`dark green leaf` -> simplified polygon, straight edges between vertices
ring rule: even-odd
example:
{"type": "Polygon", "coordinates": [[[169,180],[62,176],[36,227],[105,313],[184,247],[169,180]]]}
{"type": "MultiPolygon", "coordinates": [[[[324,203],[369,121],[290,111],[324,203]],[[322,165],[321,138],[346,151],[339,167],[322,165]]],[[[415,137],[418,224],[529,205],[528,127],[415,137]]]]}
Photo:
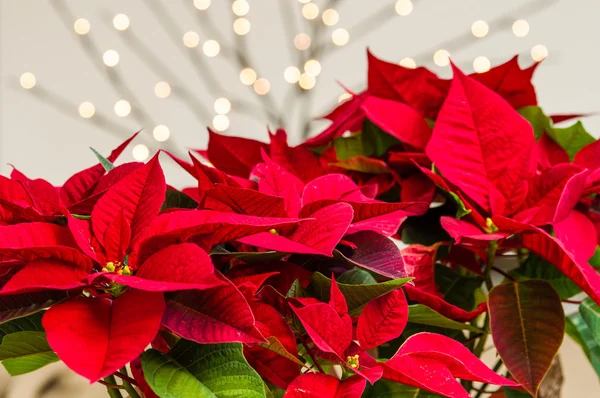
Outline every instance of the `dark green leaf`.
{"type": "Polygon", "coordinates": [[[83,215],[75,214],[71,214],[72,217],[77,219],[84,220],[90,220],[91,218],[91,216],[89,215],[83,215]]]}
{"type": "Polygon", "coordinates": [[[364,120],[362,132],[363,146],[372,148],[372,155],[376,157],[382,156],[387,153],[390,148],[401,143],[398,139],[386,133],[380,128],[368,119],[364,120]]]}
{"type": "Polygon", "coordinates": [[[578,344],[579,344],[598,375],[600,378],[600,347],[594,338],[590,330],[580,314],[574,314],[567,317],[566,322],[566,333],[578,344]]]}
{"type": "Polygon", "coordinates": [[[430,246],[436,243],[444,241],[450,241],[451,239],[440,223],[440,217],[445,216],[449,216],[454,217],[457,212],[457,206],[452,200],[448,200],[441,206],[429,209],[424,215],[408,217],[401,226],[402,234],[402,241],[407,244],[421,244],[426,246],[430,246]]]}
{"type": "Polygon", "coordinates": [[[555,266],[533,253],[530,253],[527,259],[521,265],[521,266],[511,272],[512,276],[519,280],[534,279],[542,279],[547,281],[552,284],[552,285],[563,299],[567,299],[581,292],[581,289],[570,279],[561,272],[555,266]]]}
{"type": "Polygon", "coordinates": [[[212,398],[217,396],[211,391],[196,378],[170,357],[154,349],[150,349],[141,355],[141,361],[144,377],[151,389],[161,398],[212,398]]]}
{"type": "Polygon", "coordinates": [[[335,149],[337,159],[343,161],[359,155],[368,156],[373,155],[373,148],[367,143],[363,139],[362,133],[357,133],[347,137],[338,137],[333,140],[333,144],[335,149]]]}
{"type": "Polygon", "coordinates": [[[90,148],[96,156],[99,161],[107,172],[112,170],[115,167],[112,162],[111,162],[103,156],[97,151],[93,148],[90,148]]]}
{"type": "Polygon", "coordinates": [[[274,251],[260,252],[231,252],[227,250],[220,245],[214,247],[210,253],[211,256],[228,256],[233,257],[248,264],[260,263],[268,261],[280,260],[288,254],[274,251]]]}
{"type": "Polygon", "coordinates": [[[348,170],[361,172],[369,174],[385,174],[390,172],[390,170],[384,162],[380,160],[371,158],[361,155],[357,155],[341,161],[331,163],[328,165],[342,168],[348,170]]]}
{"type": "Polygon", "coordinates": [[[585,146],[596,141],[596,139],[585,130],[581,121],[579,121],[572,126],[565,128],[554,128],[551,134],[549,131],[548,135],[564,149],[568,154],[571,160],[574,158],[575,154],[585,146]]]}
{"type": "Polygon", "coordinates": [[[361,398],[436,398],[442,396],[423,390],[421,390],[416,387],[409,386],[383,379],[378,381],[373,385],[368,385],[361,398]]]}
{"type": "Polygon", "coordinates": [[[69,297],[68,293],[56,290],[57,291],[49,291],[30,293],[17,294],[8,296],[0,296],[0,324],[18,318],[25,317],[29,315],[40,311],[69,297]]]}
{"type": "Polygon", "coordinates": [[[198,203],[190,197],[184,193],[179,191],[173,190],[166,190],[166,196],[165,201],[162,206],[161,211],[172,208],[195,209],[198,207],[198,203]]]}
{"type": "Polygon", "coordinates": [[[25,331],[43,331],[41,320],[43,314],[42,312],[38,312],[27,317],[19,318],[13,320],[2,324],[0,324],[0,343],[4,336],[10,334],[25,331]]]}
{"type": "Polygon", "coordinates": [[[409,317],[408,321],[413,323],[434,326],[450,329],[461,330],[468,330],[477,333],[483,333],[483,331],[469,324],[457,322],[443,316],[425,305],[418,304],[414,305],[409,305],[409,317]]]}
{"type": "Polygon", "coordinates": [[[58,357],[49,346],[44,332],[36,331],[23,331],[6,335],[2,339],[0,346],[0,360],[10,375],[15,376],[31,372],[51,363],[58,361],[58,357]]]}
{"type": "Polygon", "coordinates": [[[541,108],[537,106],[529,106],[518,109],[518,111],[525,119],[529,121],[532,126],[534,131],[535,139],[537,140],[541,138],[544,132],[551,133],[553,129],[551,119],[547,116],[546,116],[541,108]]]}
{"type": "Polygon", "coordinates": [[[250,398],[265,398],[265,391],[263,381],[253,368],[248,364],[242,353],[242,344],[236,343],[210,344],[198,344],[185,340],[180,340],[170,352],[170,356],[181,365],[219,398],[245,397],[250,398]]]}
{"type": "MultiPolygon", "coordinates": [[[[357,315],[367,303],[374,299],[399,288],[406,283],[413,279],[411,278],[403,278],[376,284],[362,284],[362,285],[338,283],[339,289],[346,298],[350,314],[357,315]]],[[[311,285],[316,297],[325,302],[329,301],[330,295],[331,280],[320,273],[316,272],[311,276],[311,285]]]]}
{"type": "Polygon", "coordinates": [[[375,279],[371,274],[372,273],[362,269],[356,268],[342,274],[337,280],[340,284],[341,283],[352,285],[368,285],[377,283],[375,279]]]}
{"type": "Polygon", "coordinates": [[[527,392],[510,389],[508,387],[504,387],[503,390],[506,396],[506,398],[531,398],[531,395],[527,392]]]}
{"type": "Polygon", "coordinates": [[[600,345],[600,307],[592,299],[588,297],[582,303],[579,307],[580,313],[583,319],[587,325],[590,330],[592,335],[596,341],[597,344],[600,345]]]}
{"type": "Polygon", "coordinates": [[[463,309],[469,311],[475,309],[475,291],[482,285],[483,279],[478,276],[466,276],[460,275],[451,269],[440,264],[436,264],[435,269],[435,280],[446,301],[463,309]]]}

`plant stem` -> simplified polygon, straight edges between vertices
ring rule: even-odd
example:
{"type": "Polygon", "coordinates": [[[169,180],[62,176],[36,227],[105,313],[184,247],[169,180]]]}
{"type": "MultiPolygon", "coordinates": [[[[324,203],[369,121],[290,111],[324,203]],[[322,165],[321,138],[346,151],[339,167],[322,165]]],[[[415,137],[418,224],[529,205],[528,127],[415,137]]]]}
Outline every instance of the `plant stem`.
{"type": "Polygon", "coordinates": [[[507,273],[499,268],[494,266],[491,266],[492,270],[500,274],[506,278],[514,282],[515,280],[512,276],[507,273]]]}
{"type": "MultiPolygon", "coordinates": [[[[488,383],[484,383],[478,390],[474,388],[472,388],[473,390],[478,391],[474,398],[480,398],[482,394],[487,392],[486,389],[489,384],[488,383]]],[[[500,357],[495,364],[492,371],[496,372],[499,370],[503,363],[502,359],[500,357]]]]}
{"type": "Polygon", "coordinates": [[[306,344],[304,340],[301,340],[302,345],[303,345],[310,357],[313,361],[314,364],[318,369],[321,373],[325,373],[318,362],[316,360],[309,348],[307,344],[306,344]]]}
{"type": "Polygon", "coordinates": [[[108,394],[111,398],[123,398],[119,390],[122,386],[117,385],[114,376],[111,375],[104,378],[104,383],[100,383],[106,385],[108,394]]]}
{"type": "Polygon", "coordinates": [[[129,377],[127,371],[126,367],[123,367],[117,374],[122,380],[123,386],[131,398],[140,398],[139,394],[137,392],[134,387],[133,387],[131,382],[135,382],[134,380],[129,377]]]}
{"type": "Polygon", "coordinates": [[[488,247],[487,252],[488,257],[484,271],[484,275],[486,286],[488,293],[492,290],[493,286],[490,275],[491,271],[494,267],[494,261],[496,253],[498,246],[497,241],[491,241],[488,247]]]}

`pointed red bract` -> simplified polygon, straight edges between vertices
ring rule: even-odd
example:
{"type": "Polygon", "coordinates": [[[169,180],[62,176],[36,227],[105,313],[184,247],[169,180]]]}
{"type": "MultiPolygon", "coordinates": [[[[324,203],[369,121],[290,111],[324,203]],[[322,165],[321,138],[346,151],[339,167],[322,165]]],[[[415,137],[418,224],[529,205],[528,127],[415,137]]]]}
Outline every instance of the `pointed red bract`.
{"type": "Polygon", "coordinates": [[[167,299],[165,312],[162,321],[162,325],[177,334],[187,339],[200,343],[213,343],[236,342],[253,343],[260,342],[263,338],[255,326],[255,320],[251,310],[245,298],[231,282],[223,280],[221,284],[212,288],[201,290],[182,291],[167,299]]]}
{"type": "Polygon", "coordinates": [[[166,187],[164,175],[159,163],[157,155],[144,166],[133,171],[108,190],[96,204],[92,212],[92,226],[94,234],[101,244],[105,246],[104,241],[105,234],[111,222],[122,212],[125,222],[130,225],[132,237],[138,235],[152,220],[158,213],[165,198],[166,187]]]}
{"type": "Polygon", "coordinates": [[[291,383],[285,393],[284,398],[352,398],[361,396],[366,386],[366,382],[364,379],[354,376],[342,381],[332,376],[321,373],[314,373],[310,372],[299,376],[291,383]]]}
{"type": "Polygon", "coordinates": [[[209,140],[207,153],[209,161],[216,167],[223,172],[244,178],[248,177],[254,165],[261,161],[261,150],[268,146],[261,142],[244,138],[227,136],[221,135],[209,129],[209,140]]]}
{"type": "Polygon", "coordinates": [[[533,175],[535,163],[532,153],[534,138],[531,125],[497,94],[465,75],[454,66],[455,74],[450,91],[435,125],[432,137],[425,151],[446,179],[457,186],[484,209],[498,215],[509,214],[519,207],[527,194],[527,180],[533,175]]]}
{"type": "Polygon", "coordinates": [[[399,289],[377,298],[371,301],[366,305],[361,314],[358,321],[357,332],[357,336],[361,349],[365,350],[376,347],[400,336],[408,321],[408,305],[403,291],[399,289]]]}
{"type": "Polygon", "coordinates": [[[113,300],[106,298],[91,298],[81,297],[53,306],[44,314],[43,324],[49,344],[67,366],[76,372],[94,382],[113,373],[137,357],[152,340],[158,331],[162,314],[165,306],[162,294],[131,290],[113,300]]]}

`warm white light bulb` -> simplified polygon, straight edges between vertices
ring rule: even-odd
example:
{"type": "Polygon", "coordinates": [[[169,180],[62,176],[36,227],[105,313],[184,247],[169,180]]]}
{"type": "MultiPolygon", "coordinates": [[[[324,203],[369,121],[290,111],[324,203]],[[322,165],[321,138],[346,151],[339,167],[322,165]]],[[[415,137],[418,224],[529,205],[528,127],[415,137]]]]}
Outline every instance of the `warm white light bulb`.
{"type": "Polygon", "coordinates": [[[446,66],[450,64],[450,54],[447,50],[443,49],[439,49],[441,50],[436,51],[433,57],[434,61],[435,64],[439,66],[446,66]]]}
{"type": "Polygon", "coordinates": [[[289,83],[294,83],[298,82],[299,79],[301,74],[300,70],[296,67],[294,66],[290,66],[285,69],[284,74],[284,79],[289,83]]]}
{"type": "Polygon", "coordinates": [[[132,150],[132,154],[135,160],[139,161],[143,161],[147,159],[149,155],[149,150],[147,146],[143,144],[139,144],[135,146],[134,146],[132,150]]]}
{"type": "Polygon", "coordinates": [[[411,1],[412,0],[398,0],[395,5],[395,9],[398,14],[402,16],[407,16],[411,13],[413,9],[413,5],[411,1]]]}
{"type": "Polygon", "coordinates": [[[195,7],[199,10],[205,10],[209,8],[211,4],[211,0],[194,0],[193,3],[195,7]]]}
{"type": "Polygon", "coordinates": [[[232,5],[232,9],[235,15],[239,16],[243,16],[246,15],[249,11],[250,7],[249,3],[245,0],[235,0],[232,5]]]}
{"type": "Polygon", "coordinates": [[[531,56],[535,61],[539,62],[546,58],[548,55],[548,50],[545,46],[540,44],[535,46],[531,49],[531,56]]]}
{"type": "Polygon", "coordinates": [[[77,34],[82,35],[89,33],[90,29],[90,24],[88,20],[84,18],[80,18],[75,21],[74,26],[74,30],[77,34]]]}
{"type": "Polygon", "coordinates": [[[299,50],[305,50],[309,48],[311,43],[311,40],[309,35],[305,33],[300,33],[295,36],[294,41],[294,46],[299,50]]]}
{"type": "Polygon", "coordinates": [[[328,26],[332,26],[338,23],[339,19],[339,15],[337,11],[333,9],[328,9],[323,12],[322,17],[323,23],[328,26]]]}
{"type": "Polygon", "coordinates": [[[170,84],[164,81],[161,81],[157,83],[156,84],[154,88],[155,95],[160,98],[164,98],[168,97],[171,93],[171,89],[170,84]]]}
{"type": "Polygon", "coordinates": [[[251,26],[249,21],[245,18],[239,18],[234,21],[233,25],[233,29],[236,34],[241,35],[246,35],[250,30],[251,26]]]}
{"type": "Polygon", "coordinates": [[[121,117],[124,117],[130,114],[131,110],[131,106],[129,102],[125,100],[120,100],[116,102],[114,106],[114,110],[117,115],[121,117]]]}
{"type": "Polygon", "coordinates": [[[403,58],[398,64],[406,68],[415,69],[416,67],[416,62],[411,58],[403,58]]]}
{"type": "Polygon", "coordinates": [[[220,46],[218,42],[215,40],[209,40],[204,43],[203,47],[203,51],[206,56],[210,57],[214,57],[219,54],[220,50],[220,46]]]}
{"type": "Polygon", "coordinates": [[[478,73],[483,73],[489,71],[491,66],[490,61],[487,57],[483,56],[479,56],[477,57],[476,57],[473,63],[474,70],[478,73]]]}
{"type": "Polygon", "coordinates": [[[319,75],[322,69],[321,65],[317,60],[313,59],[307,61],[304,65],[304,71],[308,74],[315,77],[319,75]]]}
{"type": "Polygon", "coordinates": [[[113,24],[114,28],[120,31],[125,31],[130,25],[130,21],[128,16],[124,14],[121,13],[116,15],[113,19],[113,24]]]}
{"type": "Polygon", "coordinates": [[[183,42],[186,47],[190,48],[194,48],[198,46],[200,39],[199,34],[193,31],[187,31],[183,36],[183,42]]]}
{"type": "Polygon", "coordinates": [[[229,118],[225,115],[216,115],[213,119],[213,127],[218,131],[226,131],[230,124],[229,118]]]}
{"type": "Polygon", "coordinates": [[[247,85],[251,85],[256,81],[257,77],[257,75],[255,71],[251,68],[244,68],[240,73],[240,79],[243,84],[247,85]]]}
{"type": "Polygon", "coordinates": [[[529,33],[530,27],[527,21],[522,19],[514,22],[512,26],[512,31],[515,36],[520,37],[524,37],[529,33]]]}
{"type": "Polygon", "coordinates": [[[29,72],[25,72],[27,73],[23,73],[20,77],[20,84],[22,88],[27,89],[32,89],[36,84],[36,79],[35,75],[29,72]]]}
{"type": "Polygon", "coordinates": [[[153,133],[153,135],[156,141],[162,142],[166,141],[169,137],[170,136],[170,132],[167,126],[163,125],[158,125],[154,128],[153,133]]]}
{"type": "Polygon", "coordinates": [[[253,86],[256,93],[260,95],[266,95],[270,90],[270,83],[267,79],[263,78],[260,78],[255,81],[253,86]]]}
{"type": "Polygon", "coordinates": [[[313,88],[316,84],[316,77],[312,76],[307,73],[303,73],[300,77],[299,82],[300,87],[305,90],[309,90],[313,88]]]}
{"type": "Polygon", "coordinates": [[[481,20],[476,20],[472,25],[471,29],[472,33],[475,37],[482,38],[486,36],[488,34],[489,30],[489,26],[485,21],[481,20]]]}
{"type": "Polygon", "coordinates": [[[226,98],[222,97],[223,98],[218,98],[214,103],[214,109],[218,114],[222,114],[223,115],[229,113],[231,109],[231,105],[230,101],[226,98]]]}
{"type": "Polygon", "coordinates": [[[79,106],[78,110],[81,117],[86,118],[90,118],[94,116],[96,110],[94,105],[90,102],[84,102],[79,105],[79,106]]]}
{"type": "Polygon", "coordinates": [[[340,95],[338,99],[338,103],[341,103],[353,97],[352,96],[352,95],[348,93],[344,93],[340,95]]]}
{"type": "Polygon", "coordinates": [[[111,50],[106,51],[103,55],[103,61],[106,66],[112,67],[116,66],[119,62],[120,61],[120,57],[117,51],[111,49],[111,50]]]}
{"type": "Polygon", "coordinates": [[[302,14],[306,19],[311,20],[312,20],[318,17],[319,13],[319,8],[316,4],[311,2],[312,3],[306,3],[302,8],[302,14]]]}
{"type": "Polygon", "coordinates": [[[347,30],[342,28],[340,28],[335,30],[332,34],[332,39],[333,43],[339,46],[342,46],[348,43],[349,39],[349,34],[347,30]]]}

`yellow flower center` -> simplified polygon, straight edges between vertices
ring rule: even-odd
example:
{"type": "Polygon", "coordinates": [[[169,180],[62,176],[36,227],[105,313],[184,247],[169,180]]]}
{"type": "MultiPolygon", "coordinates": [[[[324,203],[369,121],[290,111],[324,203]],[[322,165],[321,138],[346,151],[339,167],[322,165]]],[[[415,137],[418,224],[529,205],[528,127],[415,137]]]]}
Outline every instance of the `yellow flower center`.
{"type": "Polygon", "coordinates": [[[359,368],[360,365],[359,360],[359,354],[352,356],[347,356],[347,362],[348,366],[354,369],[359,368]]]}

